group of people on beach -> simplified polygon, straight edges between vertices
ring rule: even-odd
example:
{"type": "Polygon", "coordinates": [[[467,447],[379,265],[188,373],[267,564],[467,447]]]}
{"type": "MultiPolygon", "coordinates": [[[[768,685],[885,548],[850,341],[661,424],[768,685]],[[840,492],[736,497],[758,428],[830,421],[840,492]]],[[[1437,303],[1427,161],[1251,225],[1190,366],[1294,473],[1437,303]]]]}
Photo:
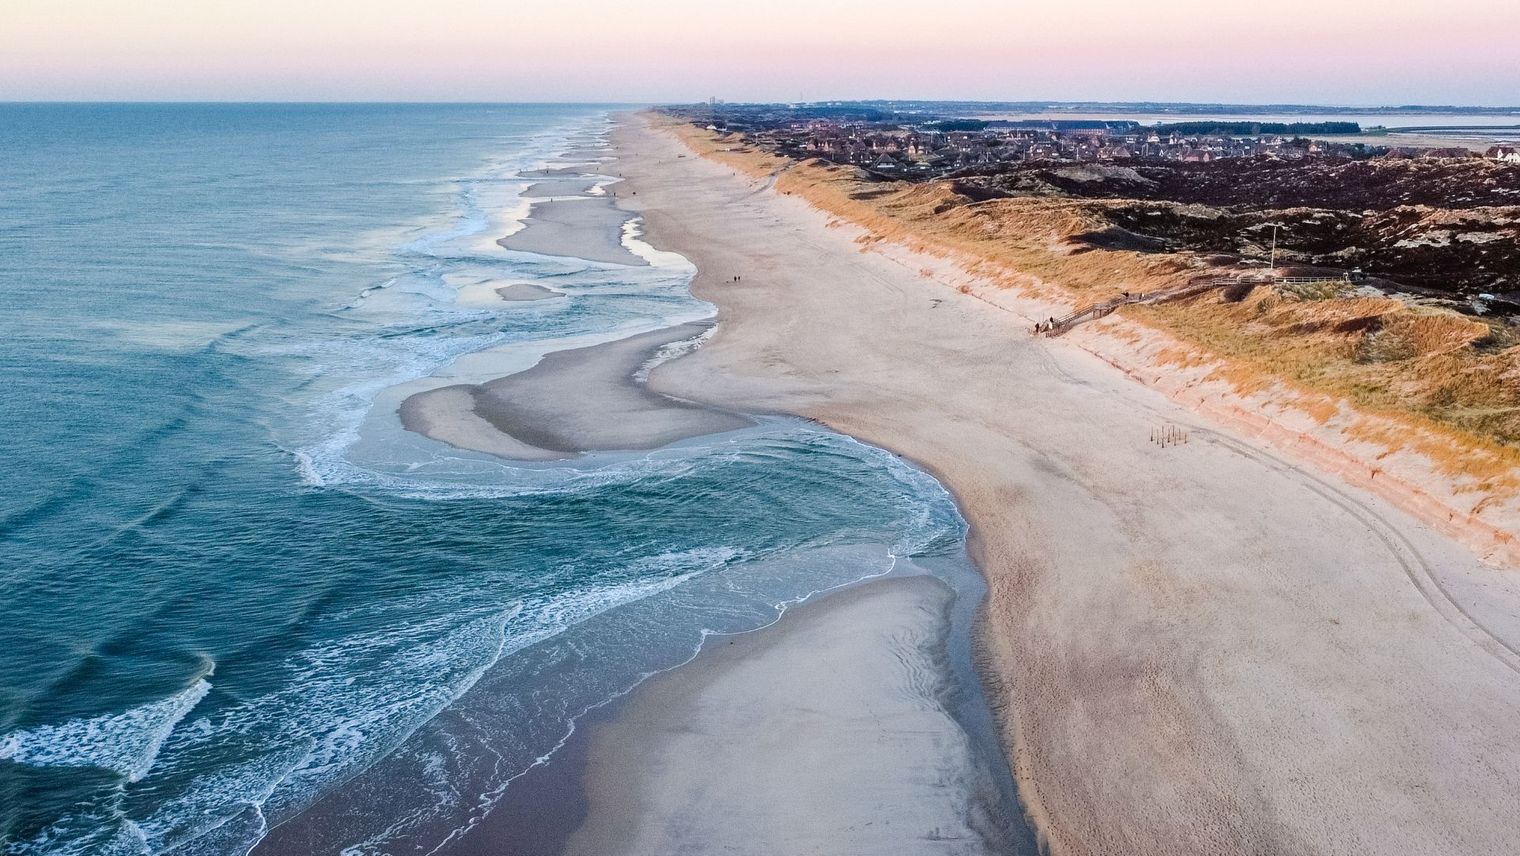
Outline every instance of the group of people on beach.
{"type": "MultiPolygon", "coordinates": [[[[1145,292],[1132,293],[1128,291],[1123,291],[1119,300],[1107,304],[1110,308],[1119,303],[1135,303],[1145,299],[1145,292]]],[[[1037,322],[1034,327],[1034,333],[1051,332],[1057,325],[1056,319],[1052,317],[1045,321],[1037,322]]]]}

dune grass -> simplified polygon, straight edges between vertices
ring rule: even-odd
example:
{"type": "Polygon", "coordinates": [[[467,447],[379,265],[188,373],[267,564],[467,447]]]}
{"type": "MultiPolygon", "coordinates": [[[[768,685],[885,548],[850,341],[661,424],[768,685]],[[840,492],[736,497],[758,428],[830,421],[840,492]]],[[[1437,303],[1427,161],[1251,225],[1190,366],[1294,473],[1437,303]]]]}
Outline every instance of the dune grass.
{"type": "MultiPolygon", "coordinates": [[[[1163,330],[1190,346],[1163,359],[1182,368],[1217,362],[1215,374],[1244,395],[1279,387],[1308,393],[1293,403],[1323,423],[1342,414],[1344,406],[1404,426],[1396,431],[1352,418],[1342,420],[1352,437],[1384,448],[1384,454],[1417,451],[1468,490],[1511,494],[1520,489],[1520,332],[1449,312],[1409,305],[1403,300],[1347,294],[1343,284],[1326,281],[1279,289],[1268,286],[1213,292],[1167,305],[1123,307],[1122,316],[1163,330]]],[[[972,202],[945,183],[870,182],[853,169],[816,161],[795,163],[674,119],[669,125],[696,151],[754,177],[776,174],[778,191],[799,195],[827,213],[864,228],[863,249],[884,241],[957,261],[985,281],[1075,303],[1174,286],[1203,271],[1198,263],[1181,255],[1092,248],[1073,238],[1109,226],[1102,213],[1105,201],[1017,198],[972,202]]]]}

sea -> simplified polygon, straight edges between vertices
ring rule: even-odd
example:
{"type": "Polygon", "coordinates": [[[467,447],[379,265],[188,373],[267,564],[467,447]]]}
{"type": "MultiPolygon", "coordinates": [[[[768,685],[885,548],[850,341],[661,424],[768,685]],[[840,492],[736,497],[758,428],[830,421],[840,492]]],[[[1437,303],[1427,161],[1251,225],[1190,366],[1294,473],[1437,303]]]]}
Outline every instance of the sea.
{"type": "Polygon", "coordinates": [[[0,851],[9,854],[248,854],[282,825],[342,791],[349,796],[301,843],[305,853],[437,853],[466,839],[523,774],[554,761],[584,715],[620,700],[647,677],[690,661],[706,637],[760,628],[814,594],[882,574],[964,566],[965,525],[941,484],[893,455],[796,419],[763,417],[756,427],[647,452],[606,453],[553,464],[521,464],[456,449],[402,430],[394,408],[402,395],[489,352],[492,366],[530,366],[545,353],[714,316],[689,290],[690,263],[626,237],[652,264],[633,267],[504,251],[492,241],[522,218],[533,171],[575,164],[574,152],[605,140],[613,108],[594,105],[412,105],[0,104],[0,338],[0,616],[0,851]],[[468,284],[529,282],[564,294],[560,300],[482,301],[468,284]]]}

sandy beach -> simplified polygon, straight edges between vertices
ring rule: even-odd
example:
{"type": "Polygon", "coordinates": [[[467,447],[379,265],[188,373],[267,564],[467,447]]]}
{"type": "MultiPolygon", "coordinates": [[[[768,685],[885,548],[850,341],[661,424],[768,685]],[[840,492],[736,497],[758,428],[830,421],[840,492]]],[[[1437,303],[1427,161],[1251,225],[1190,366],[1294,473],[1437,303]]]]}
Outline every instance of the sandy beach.
{"type": "Polygon", "coordinates": [[[710,639],[697,661],[648,682],[591,741],[587,777],[590,814],[563,852],[580,856],[700,854],[769,854],[1011,853],[995,818],[998,798],[959,725],[946,713],[945,700],[951,691],[942,665],[950,589],[929,576],[872,581],[793,609],[776,625],[753,633],[710,639]]]}
{"type": "MultiPolygon", "coordinates": [[[[1029,815],[1053,853],[1511,853],[1520,835],[1520,744],[1512,730],[1520,715],[1520,590],[1512,570],[1483,564],[1472,552],[1384,501],[1209,422],[1073,345],[1029,336],[1028,317],[947,288],[949,262],[906,251],[872,249],[862,231],[686,150],[675,138],[633,121],[617,131],[619,199],[642,214],[649,243],[688,256],[699,268],[696,293],[720,306],[720,330],[697,354],[659,366],[649,381],[658,390],[724,407],[796,413],[902,454],[933,472],[953,491],[972,527],[972,552],[991,589],[979,621],[978,656],[1029,815]],[[1151,437],[1166,425],[1186,428],[1190,442],[1162,448],[1151,437]]],[[[692,794],[689,773],[654,765],[639,786],[641,809],[656,826],[692,794]]],[[[606,792],[594,781],[591,815],[580,842],[609,827],[606,792]]],[[[614,769],[621,750],[598,745],[591,768],[614,769]]]]}
{"type": "MultiPolygon", "coordinates": [[[[865,582],[792,607],[774,624],[749,634],[710,637],[692,662],[657,677],[600,713],[563,750],[571,769],[556,768],[514,791],[492,820],[449,852],[537,852],[657,854],[688,853],[879,853],[900,850],[962,854],[1035,852],[986,703],[975,681],[968,644],[970,616],[982,588],[959,556],[947,581],[921,573],[865,582]],[[587,807],[542,817],[545,788],[587,807]]],[[[713,323],[696,321],[589,346],[550,352],[526,370],[478,383],[456,383],[411,393],[398,407],[403,427],[454,446],[514,460],[568,461],[588,452],[648,449],[753,426],[754,402],[714,404],[707,393],[694,400],[651,388],[646,376],[668,360],[667,349],[709,337],[713,323]]],[[[635,257],[618,239],[631,214],[608,199],[536,201],[523,229],[499,242],[508,249],[613,262],[635,257]]],[[[462,303],[486,305],[492,300],[541,300],[563,295],[535,284],[467,279],[455,283],[462,303]]],[[[584,190],[583,179],[562,175],[533,186],[547,193],[584,190]]],[[[322,825],[291,824],[265,852],[276,852],[322,825]]],[[[840,554],[845,570],[858,566],[840,554]]]]}
{"type": "Polygon", "coordinates": [[[496,242],[505,249],[555,256],[579,258],[602,263],[642,266],[649,263],[628,250],[621,242],[621,228],[630,215],[618,208],[610,198],[587,197],[583,199],[558,199],[537,202],[532,205],[523,229],[496,242]]]}
{"type": "Polygon", "coordinates": [[[638,370],[664,347],[702,335],[706,325],[684,324],[603,344],[551,353],[531,369],[484,383],[446,386],[410,395],[399,407],[404,427],[458,447],[521,460],[556,460],[591,451],[651,449],[691,437],[743,428],[753,424],[748,418],[657,394],[635,379],[638,370]]]}

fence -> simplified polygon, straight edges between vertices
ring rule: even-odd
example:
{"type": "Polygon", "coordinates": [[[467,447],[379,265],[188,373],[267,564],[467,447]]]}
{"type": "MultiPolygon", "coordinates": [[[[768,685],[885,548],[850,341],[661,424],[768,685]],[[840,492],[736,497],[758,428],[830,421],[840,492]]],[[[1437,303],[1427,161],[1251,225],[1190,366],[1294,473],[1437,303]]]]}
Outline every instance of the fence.
{"type": "Polygon", "coordinates": [[[1083,305],[1067,315],[1036,324],[1036,332],[1054,336],[1065,332],[1080,323],[1105,316],[1124,305],[1137,304],[1151,305],[1194,296],[1208,291],[1233,285],[1263,285],[1300,284],[1339,281],[1354,281],[1354,276],[1349,274],[1341,278],[1331,277],[1303,277],[1255,276],[1247,274],[1234,276],[1205,276],[1195,277],[1182,286],[1150,292],[1127,293],[1113,300],[1083,305]]]}

